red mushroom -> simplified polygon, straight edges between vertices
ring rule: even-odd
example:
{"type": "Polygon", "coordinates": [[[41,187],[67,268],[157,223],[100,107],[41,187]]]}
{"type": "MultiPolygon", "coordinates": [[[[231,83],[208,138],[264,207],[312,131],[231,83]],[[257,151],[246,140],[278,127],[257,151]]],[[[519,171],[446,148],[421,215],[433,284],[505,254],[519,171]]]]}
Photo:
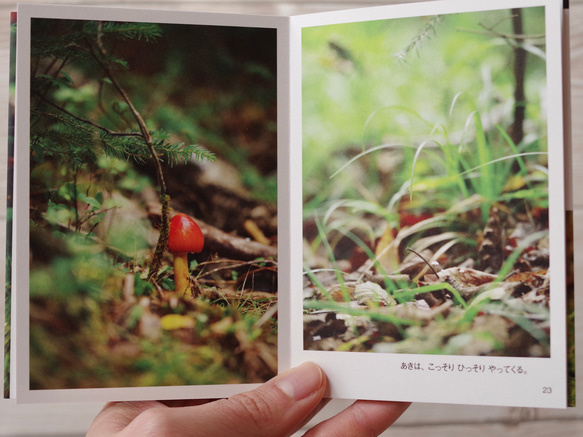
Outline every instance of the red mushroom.
{"type": "Polygon", "coordinates": [[[190,287],[190,276],[187,257],[188,253],[197,253],[202,251],[204,243],[204,238],[200,228],[195,221],[185,214],[180,213],[171,218],[167,248],[174,256],[174,273],[176,292],[181,296],[185,294],[190,287]]]}

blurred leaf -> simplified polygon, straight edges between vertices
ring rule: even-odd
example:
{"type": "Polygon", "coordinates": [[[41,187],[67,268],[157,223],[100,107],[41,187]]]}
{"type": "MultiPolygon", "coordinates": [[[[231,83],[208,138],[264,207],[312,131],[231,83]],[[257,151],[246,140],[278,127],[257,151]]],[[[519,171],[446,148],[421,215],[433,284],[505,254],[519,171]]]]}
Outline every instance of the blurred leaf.
{"type": "Polygon", "coordinates": [[[399,254],[399,241],[394,239],[393,232],[394,230],[388,222],[383,234],[377,244],[375,251],[375,255],[383,269],[387,273],[392,273],[397,271],[400,263],[399,254]]]}
{"type": "Polygon", "coordinates": [[[169,314],[162,317],[160,321],[162,329],[170,331],[185,328],[192,328],[196,326],[196,321],[191,317],[183,315],[177,314],[169,314]]]}

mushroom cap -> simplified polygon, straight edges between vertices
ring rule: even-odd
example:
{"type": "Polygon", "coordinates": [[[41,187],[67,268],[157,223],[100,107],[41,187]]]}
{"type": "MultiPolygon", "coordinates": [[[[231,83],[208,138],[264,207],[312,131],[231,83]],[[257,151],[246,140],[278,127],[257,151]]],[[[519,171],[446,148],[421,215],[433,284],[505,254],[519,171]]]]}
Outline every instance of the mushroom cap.
{"type": "Polygon", "coordinates": [[[197,253],[202,251],[204,243],[204,238],[201,230],[197,223],[185,214],[179,213],[174,216],[170,222],[170,228],[167,246],[168,250],[173,253],[187,253],[192,252],[197,253]]]}

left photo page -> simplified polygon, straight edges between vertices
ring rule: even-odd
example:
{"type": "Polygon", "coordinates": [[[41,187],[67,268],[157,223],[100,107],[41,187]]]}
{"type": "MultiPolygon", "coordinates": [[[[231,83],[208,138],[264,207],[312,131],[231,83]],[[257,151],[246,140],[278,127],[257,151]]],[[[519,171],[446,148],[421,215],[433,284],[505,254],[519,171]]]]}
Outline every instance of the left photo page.
{"type": "Polygon", "coordinates": [[[278,243],[278,22],[275,18],[91,8],[27,6],[18,9],[14,234],[20,236],[13,253],[12,302],[16,305],[12,339],[18,364],[15,378],[16,396],[23,400],[119,399],[219,397],[246,390],[273,377],[278,371],[278,243]]]}

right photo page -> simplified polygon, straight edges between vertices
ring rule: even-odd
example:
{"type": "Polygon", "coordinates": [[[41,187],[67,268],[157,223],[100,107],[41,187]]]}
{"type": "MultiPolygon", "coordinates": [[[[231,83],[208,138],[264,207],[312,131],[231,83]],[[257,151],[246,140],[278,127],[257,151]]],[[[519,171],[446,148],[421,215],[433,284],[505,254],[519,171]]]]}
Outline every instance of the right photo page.
{"type": "MultiPolygon", "coordinates": [[[[551,349],[551,294],[550,265],[560,268],[565,261],[552,259],[549,248],[549,153],[554,153],[547,137],[545,14],[544,6],[513,9],[367,21],[309,27],[302,30],[304,350],[326,351],[514,357],[549,357],[551,349]]],[[[416,369],[449,372],[439,363],[440,369],[416,369]]],[[[526,371],[517,365],[511,372],[520,373],[526,371]]],[[[467,368],[462,372],[485,371],[467,368]]]]}

